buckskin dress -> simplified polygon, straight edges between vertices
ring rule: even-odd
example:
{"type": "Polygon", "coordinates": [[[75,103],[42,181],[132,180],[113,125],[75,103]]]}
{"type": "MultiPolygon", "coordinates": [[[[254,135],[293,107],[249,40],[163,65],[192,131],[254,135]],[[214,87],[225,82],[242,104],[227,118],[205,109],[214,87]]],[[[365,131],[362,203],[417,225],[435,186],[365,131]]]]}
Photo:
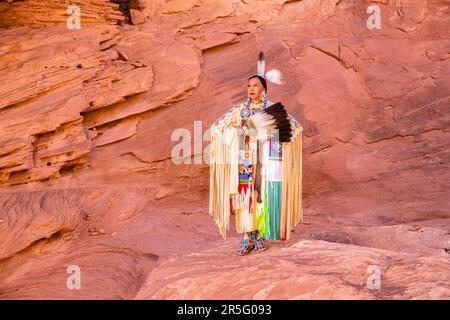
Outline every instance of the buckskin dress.
{"type": "Polygon", "coordinates": [[[258,230],[263,238],[277,240],[285,240],[290,238],[293,227],[303,219],[302,197],[302,136],[303,126],[289,114],[293,135],[290,142],[281,143],[273,139],[265,141],[260,144],[262,155],[260,159],[261,163],[259,167],[262,180],[261,187],[261,203],[256,202],[257,196],[254,186],[257,170],[257,145],[256,134],[248,128],[243,128],[249,107],[253,113],[260,112],[263,108],[274,104],[267,100],[265,105],[263,100],[254,101],[249,99],[245,102],[239,103],[215,121],[211,127],[210,162],[210,190],[209,213],[214,219],[219,229],[221,235],[225,238],[230,225],[230,215],[233,209],[235,213],[235,224],[237,232],[242,233],[258,230]]]}

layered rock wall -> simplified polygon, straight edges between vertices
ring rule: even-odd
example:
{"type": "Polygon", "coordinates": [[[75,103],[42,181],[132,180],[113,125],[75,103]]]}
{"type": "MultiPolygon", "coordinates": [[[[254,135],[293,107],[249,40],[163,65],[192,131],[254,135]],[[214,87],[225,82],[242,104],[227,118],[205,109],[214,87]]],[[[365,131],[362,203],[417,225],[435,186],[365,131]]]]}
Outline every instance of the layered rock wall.
{"type": "MultiPolygon", "coordinates": [[[[81,18],[81,29],[68,29],[63,6],[54,11],[45,10],[43,1],[0,2],[0,74],[0,298],[63,297],[125,298],[140,297],[181,297],[178,284],[186,285],[182,278],[171,283],[153,283],[155,277],[180,267],[193,256],[180,257],[148,274],[169,256],[193,253],[200,265],[217,258],[199,250],[214,246],[222,253],[238,244],[233,229],[230,235],[235,242],[223,247],[208,211],[209,168],[203,156],[207,151],[208,139],[194,139],[195,133],[205,134],[212,121],[246,98],[246,80],[255,70],[258,51],[265,51],[268,68],[278,68],[285,74],[286,86],[268,85],[269,100],[284,102],[289,112],[304,126],[303,187],[305,222],[294,231],[295,240],[310,239],[286,251],[305,256],[328,247],[329,255],[321,256],[321,263],[329,266],[341,250],[357,256],[359,277],[350,279],[350,285],[334,280],[349,271],[342,265],[322,279],[318,273],[307,277],[306,291],[291,286],[289,278],[271,291],[266,279],[240,279],[242,285],[254,280],[261,286],[234,297],[344,297],[379,298],[446,297],[448,278],[443,267],[448,260],[450,221],[450,111],[450,56],[449,7],[447,1],[367,1],[337,0],[269,1],[143,0],[139,8],[145,17],[136,25],[117,25],[126,18],[116,4],[98,0],[77,3],[91,13],[81,18]],[[376,294],[365,291],[361,273],[372,261],[385,266],[392,284],[376,294]],[[66,268],[71,264],[79,265],[89,280],[84,291],[65,291],[66,268]],[[191,138],[189,152],[183,154],[186,163],[175,164],[171,155],[180,138],[178,131],[191,138]],[[417,271],[411,281],[422,284],[415,290],[398,277],[411,275],[407,268],[417,271]],[[380,29],[367,27],[376,21],[375,12],[379,12],[380,29]],[[334,293],[320,289],[323,284],[332,284],[334,293]],[[434,292],[427,285],[443,279],[434,292]],[[396,252],[407,253],[393,263],[396,252]],[[333,241],[349,245],[344,250],[333,241]],[[423,269],[432,270],[433,274],[420,273],[423,269]],[[372,248],[390,251],[374,253],[372,248]]],[[[288,261],[276,245],[267,266],[279,259],[301,275],[311,269],[293,266],[303,260],[288,261]]],[[[218,272],[226,278],[231,273],[218,272]]]]}

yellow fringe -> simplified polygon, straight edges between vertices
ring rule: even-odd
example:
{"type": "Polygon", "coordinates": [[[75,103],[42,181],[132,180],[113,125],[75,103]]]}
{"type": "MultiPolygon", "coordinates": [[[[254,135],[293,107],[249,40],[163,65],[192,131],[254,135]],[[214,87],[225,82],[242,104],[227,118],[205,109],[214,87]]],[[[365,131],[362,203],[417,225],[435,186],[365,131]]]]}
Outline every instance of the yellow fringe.
{"type": "Polygon", "coordinates": [[[283,154],[282,158],[283,174],[282,179],[281,218],[281,239],[286,240],[291,238],[291,231],[303,218],[302,193],[302,140],[301,127],[300,131],[293,141],[287,143],[283,143],[283,154]]]}
{"type": "Polygon", "coordinates": [[[225,127],[225,144],[220,139],[221,133],[217,134],[215,126],[213,125],[211,131],[210,156],[210,187],[209,210],[209,214],[213,217],[215,222],[219,228],[219,233],[226,239],[226,231],[229,230],[230,220],[229,214],[230,210],[230,194],[237,193],[239,172],[238,169],[238,156],[239,148],[237,131],[232,128],[228,131],[225,127]]]}

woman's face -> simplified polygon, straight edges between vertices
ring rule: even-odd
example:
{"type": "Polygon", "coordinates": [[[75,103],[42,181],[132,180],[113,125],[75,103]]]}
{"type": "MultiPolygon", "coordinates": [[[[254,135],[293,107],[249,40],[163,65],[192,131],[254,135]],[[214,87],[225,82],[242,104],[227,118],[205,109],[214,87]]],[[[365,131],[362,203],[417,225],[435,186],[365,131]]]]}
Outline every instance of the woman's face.
{"type": "Polygon", "coordinates": [[[253,78],[248,81],[248,87],[247,89],[248,97],[252,99],[253,100],[258,100],[259,98],[263,91],[264,93],[264,88],[262,84],[258,78],[253,78]]]}

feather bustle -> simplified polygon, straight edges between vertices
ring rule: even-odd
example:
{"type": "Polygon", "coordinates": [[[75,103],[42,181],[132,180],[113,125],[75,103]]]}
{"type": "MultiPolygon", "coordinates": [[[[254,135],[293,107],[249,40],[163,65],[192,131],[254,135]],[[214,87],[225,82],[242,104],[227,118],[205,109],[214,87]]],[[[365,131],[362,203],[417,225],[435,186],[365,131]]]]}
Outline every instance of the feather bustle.
{"type": "Polygon", "coordinates": [[[267,139],[270,137],[278,137],[279,142],[289,142],[292,137],[292,129],[290,121],[289,121],[287,112],[282,104],[279,102],[270,106],[258,113],[249,117],[255,126],[256,130],[257,130],[259,139],[267,139]],[[268,131],[272,134],[267,134],[268,131]]]}

